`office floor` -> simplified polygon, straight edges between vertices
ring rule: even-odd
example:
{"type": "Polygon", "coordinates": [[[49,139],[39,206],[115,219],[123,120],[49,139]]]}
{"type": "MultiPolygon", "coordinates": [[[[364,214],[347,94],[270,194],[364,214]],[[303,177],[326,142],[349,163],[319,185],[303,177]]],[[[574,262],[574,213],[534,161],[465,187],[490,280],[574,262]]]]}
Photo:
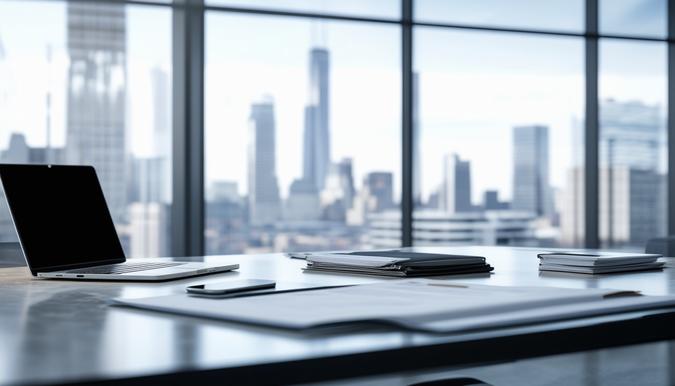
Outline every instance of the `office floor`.
{"type": "Polygon", "coordinates": [[[575,385],[592,386],[652,386],[675,385],[675,341],[671,341],[594,351],[586,353],[570,354],[463,369],[451,371],[439,371],[420,374],[400,374],[393,376],[365,378],[340,382],[323,383],[322,386],[333,386],[354,385],[361,386],[408,385],[436,380],[471,377],[496,386],[515,386],[530,385],[563,386],[575,385]]]}

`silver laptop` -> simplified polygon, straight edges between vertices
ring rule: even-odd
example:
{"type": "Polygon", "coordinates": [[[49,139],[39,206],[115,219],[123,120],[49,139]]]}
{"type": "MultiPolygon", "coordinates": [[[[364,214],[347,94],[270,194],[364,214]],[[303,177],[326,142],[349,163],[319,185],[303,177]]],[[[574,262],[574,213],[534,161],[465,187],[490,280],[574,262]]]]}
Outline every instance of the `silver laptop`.
{"type": "Polygon", "coordinates": [[[148,259],[127,261],[118,237],[95,170],[90,166],[16,165],[0,164],[0,179],[24,256],[32,274],[42,278],[91,280],[114,280],[159,281],[233,270],[239,268],[238,264],[229,265],[171,261],[164,259],[148,259]]]}

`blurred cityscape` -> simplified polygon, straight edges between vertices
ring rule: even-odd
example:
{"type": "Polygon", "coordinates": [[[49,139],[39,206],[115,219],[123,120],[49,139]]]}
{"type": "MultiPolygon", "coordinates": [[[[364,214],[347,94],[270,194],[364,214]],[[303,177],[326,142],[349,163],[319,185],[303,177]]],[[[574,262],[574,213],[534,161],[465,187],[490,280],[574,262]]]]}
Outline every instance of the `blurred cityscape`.
{"type": "MultiPolygon", "coordinates": [[[[284,195],[277,178],[277,130],[274,95],[265,95],[250,104],[246,194],[240,193],[240,181],[220,180],[207,182],[205,201],[207,254],[393,247],[401,245],[400,203],[395,199],[396,173],[391,170],[370,170],[361,181],[354,181],[353,172],[357,160],[350,158],[335,159],[331,153],[330,101],[331,55],[327,47],[313,46],[309,51],[309,87],[304,115],[302,166],[284,195]]],[[[131,257],[169,255],[171,192],[171,175],[170,74],[159,68],[152,68],[153,122],[152,134],[155,147],[151,155],[140,157],[129,152],[126,135],[127,82],[125,8],[120,5],[96,5],[74,2],[67,5],[67,47],[70,60],[68,76],[66,146],[32,147],[18,130],[11,134],[8,147],[0,151],[0,162],[15,163],[94,164],[125,249],[131,257]]],[[[573,162],[567,173],[566,187],[554,187],[550,181],[550,152],[549,127],[543,123],[503,128],[511,131],[512,166],[496,159],[502,173],[513,175],[510,201],[503,198],[498,190],[485,190],[479,203],[473,200],[471,160],[456,152],[444,155],[442,180],[428,197],[422,197],[420,134],[424,127],[419,113],[421,74],[414,74],[414,126],[415,131],[413,240],[416,245],[470,245],[580,246],[584,239],[584,172],[582,135],[573,145],[573,162]]],[[[608,99],[601,101],[600,164],[600,236],[606,246],[621,248],[643,244],[648,238],[666,233],[666,173],[661,155],[665,146],[662,111],[658,105],[608,99]]],[[[0,242],[15,238],[4,199],[0,201],[0,242]]],[[[46,138],[50,138],[50,113],[51,95],[47,94],[46,138]]],[[[0,62],[4,55],[0,42],[0,62]]]]}

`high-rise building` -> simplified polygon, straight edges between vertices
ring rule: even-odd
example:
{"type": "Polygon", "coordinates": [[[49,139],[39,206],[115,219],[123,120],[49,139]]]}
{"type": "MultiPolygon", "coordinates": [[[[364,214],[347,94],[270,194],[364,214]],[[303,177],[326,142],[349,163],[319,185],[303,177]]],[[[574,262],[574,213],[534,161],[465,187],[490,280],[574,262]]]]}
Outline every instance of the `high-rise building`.
{"type": "Polygon", "coordinates": [[[415,206],[419,206],[422,204],[421,185],[422,181],[421,176],[421,145],[420,140],[421,136],[420,113],[419,107],[420,103],[419,98],[419,74],[415,72],[413,75],[413,105],[412,109],[413,131],[413,182],[413,202],[415,206]]]}
{"type": "Polygon", "coordinates": [[[489,190],[484,192],[483,207],[484,210],[504,210],[509,209],[509,203],[500,201],[499,196],[499,192],[496,190],[489,190]]]}
{"type": "Polygon", "coordinates": [[[165,165],[165,159],[161,157],[143,157],[141,158],[134,158],[131,163],[132,167],[130,172],[131,178],[131,185],[130,183],[131,193],[129,199],[130,202],[152,203],[164,203],[164,192],[162,188],[162,182],[165,165]]]}
{"type": "Polygon", "coordinates": [[[129,219],[130,255],[133,257],[153,257],[168,256],[169,252],[169,233],[168,224],[169,208],[167,205],[157,202],[136,202],[129,205],[129,219]]]}
{"type": "Polygon", "coordinates": [[[549,180],[549,150],[548,127],[539,125],[521,126],[513,128],[513,152],[514,156],[512,209],[532,213],[539,217],[547,217],[552,215],[552,205],[551,190],[549,180]]]}
{"type": "Polygon", "coordinates": [[[601,125],[599,149],[600,163],[609,167],[627,166],[632,169],[658,171],[660,160],[660,147],[664,146],[662,119],[659,107],[647,105],[639,101],[621,102],[610,99],[602,102],[600,109],[600,121],[601,125]]]}
{"type": "Polygon", "coordinates": [[[393,174],[390,172],[372,172],[367,174],[364,180],[364,186],[375,200],[372,210],[377,212],[386,210],[394,207],[393,194],[393,174]]]}
{"type": "Polygon", "coordinates": [[[324,218],[328,220],[337,221],[344,221],[346,217],[346,213],[352,206],[355,193],[352,169],[352,158],[343,158],[345,159],[331,165],[331,169],[326,179],[325,187],[321,194],[321,201],[324,211],[324,218]]]}
{"type": "Polygon", "coordinates": [[[280,199],[276,171],[276,145],[274,103],[270,97],[265,97],[262,101],[252,104],[249,126],[248,171],[248,185],[249,219],[251,225],[273,225],[280,217],[280,199]]]}
{"type": "Polygon", "coordinates": [[[303,178],[316,186],[318,192],[325,187],[325,180],[329,170],[331,161],[329,115],[329,50],[322,48],[313,48],[310,53],[309,99],[305,111],[305,117],[303,159],[303,178]]]}
{"type": "Polygon", "coordinates": [[[238,190],[238,185],[236,181],[215,181],[211,183],[211,184],[207,192],[208,201],[219,202],[225,201],[232,202],[239,202],[240,198],[238,190]]]}
{"type": "Polygon", "coordinates": [[[314,221],[319,219],[321,215],[321,208],[319,195],[314,184],[303,179],[297,179],[292,182],[289,191],[289,195],[286,204],[284,214],[284,219],[290,221],[314,221]]]}
{"type": "Polygon", "coordinates": [[[126,19],[125,6],[120,4],[89,2],[68,2],[67,7],[67,45],[70,62],[68,73],[66,159],[68,163],[93,165],[96,169],[114,221],[124,220],[126,212],[125,139],[126,71],[126,19]]]}
{"type": "Polygon", "coordinates": [[[172,132],[170,116],[170,86],[168,74],[162,68],[156,67],[151,70],[153,109],[153,133],[154,147],[153,156],[160,160],[160,166],[158,182],[159,198],[159,202],[166,203],[170,202],[172,193],[171,176],[172,132]]]}
{"type": "Polygon", "coordinates": [[[665,145],[663,122],[659,107],[647,105],[639,101],[621,102],[608,99],[601,104],[600,113],[601,126],[599,147],[600,166],[600,239],[609,246],[627,244],[642,246],[650,238],[667,233],[665,217],[661,214],[666,205],[665,184],[665,172],[661,166],[661,158],[665,145]]]}
{"type": "Polygon", "coordinates": [[[474,209],[471,200],[472,191],[471,182],[471,168],[470,161],[464,161],[456,154],[448,155],[444,157],[443,179],[441,205],[441,209],[448,213],[455,213],[470,212],[474,209]]]}

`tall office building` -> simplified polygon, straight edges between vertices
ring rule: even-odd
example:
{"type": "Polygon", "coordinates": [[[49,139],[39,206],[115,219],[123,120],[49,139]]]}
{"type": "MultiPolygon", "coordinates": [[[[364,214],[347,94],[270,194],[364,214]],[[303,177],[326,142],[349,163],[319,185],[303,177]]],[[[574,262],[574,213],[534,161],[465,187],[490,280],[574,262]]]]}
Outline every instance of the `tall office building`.
{"type": "Polygon", "coordinates": [[[370,195],[375,201],[372,209],[377,212],[383,211],[394,207],[393,194],[393,174],[390,172],[372,172],[367,174],[364,180],[364,188],[366,188],[370,195]]]}
{"type": "Polygon", "coordinates": [[[607,245],[619,245],[629,243],[635,245],[643,245],[647,239],[666,233],[665,216],[660,215],[666,206],[665,183],[665,172],[661,166],[665,143],[665,132],[659,107],[647,105],[638,101],[620,102],[613,100],[606,100],[601,104],[600,115],[601,124],[599,150],[600,164],[600,237],[607,245]]]}
{"type": "Polygon", "coordinates": [[[276,171],[276,142],[274,108],[273,100],[269,97],[265,97],[262,101],[252,104],[249,126],[248,175],[249,220],[252,225],[273,225],[280,217],[280,199],[276,171]]]}
{"type": "Polygon", "coordinates": [[[335,221],[344,221],[346,217],[346,213],[352,206],[355,194],[352,167],[352,158],[343,158],[345,159],[331,165],[331,169],[326,179],[325,187],[321,194],[321,201],[324,211],[324,219],[335,221]]]}
{"type": "Polygon", "coordinates": [[[120,4],[81,2],[68,2],[67,7],[67,45],[70,62],[68,77],[66,155],[68,163],[93,165],[96,169],[111,212],[115,221],[122,221],[125,217],[126,208],[125,165],[126,44],[126,19],[125,6],[120,4]]]}
{"type": "Polygon", "coordinates": [[[289,191],[289,195],[286,204],[284,214],[284,219],[290,221],[311,221],[318,220],[321,216],[321,206],[319,194],[314,184],[303,179],[297,179],[292,182],[289,191]]]}
{"type": "Polygon", "coordinates": [[[513,198],[511,207],[515,210],[530,212],[540,217],[547,217],[552,215],[552,205],[551,190],[549,180],[549,150],[548,127],[544,126],[535,125],[527,126],[513,127],[513,152],[514,156],[513,183],[513,198]]]}
{"type": "Polygon", "coordinates": [[[496,190],[488,190],[484,192],[483,199],[483,210],[507,210],[510,206],[508,202],[500,201],[499,196],[499,192],[496,190]]]}
{"type": "Polygon", "coordinates": [[[169,223],[168,219],[169,215],[169,209],[168,205],[157,202],[151,202],[147,203],[136,202],[129,205],[130,257],[160,257],[169,255],[169,223]]]}
{"type": "Polygon", "coordinates": [[[322,48],[313,48],[310,53],[310,70],[309,97],[308,104],[305,108],[304,144],[303,155],[303,178],[316,186],[318,192],[325,187],[325,180],[329,170],[331,161],[330,146],[329,107],[329,50],[322,48]]]}
{"type": "Polygon", "coordinates": [[[456,154],[446,155],[444,159],[442,194],[441,201],[441,209],[448,213],[455,213],[470,212],[474,209],[471,200],[472,189],[471,184],[471,168],[470,161],[464,161],[456,154]]]}
{"type": "Polygon", "coordinates": [[[422,204],[421,185],[422,181],[421,176],[421,145],[420,140],[421,136],[420,115],[419,105],[420,107],[419,94],[419,74],[415,72],[413,75],[413,106],[412,110],[413,128],[413,191],[413,202],[416,207],[422,204]]]}
{"type": "Polygon", "coordinates": [[[620,102],[611,99],[602,102],[600,112],[600,120],[601,124],[599,150],[601,164],[610,167],[627,166],[633,169],[658,171],[660,162],[660,147],[664,146],[664,135],[662,127],[662,117],[658,106],[650,106],[638,101],[620,102]]]}
{"type": "Polygon", "coordinates": [[[170,86],[168,74],[162,68],[156,67],[151,70],[153,109],[153,131],[154,147],[153,152],[154,157],[160,160],[158,184],[159,198],[158,202],[167,203],[171,201],[172,188],[171,183],[171,174],[172,134],[170,116],[170,86]]]}

